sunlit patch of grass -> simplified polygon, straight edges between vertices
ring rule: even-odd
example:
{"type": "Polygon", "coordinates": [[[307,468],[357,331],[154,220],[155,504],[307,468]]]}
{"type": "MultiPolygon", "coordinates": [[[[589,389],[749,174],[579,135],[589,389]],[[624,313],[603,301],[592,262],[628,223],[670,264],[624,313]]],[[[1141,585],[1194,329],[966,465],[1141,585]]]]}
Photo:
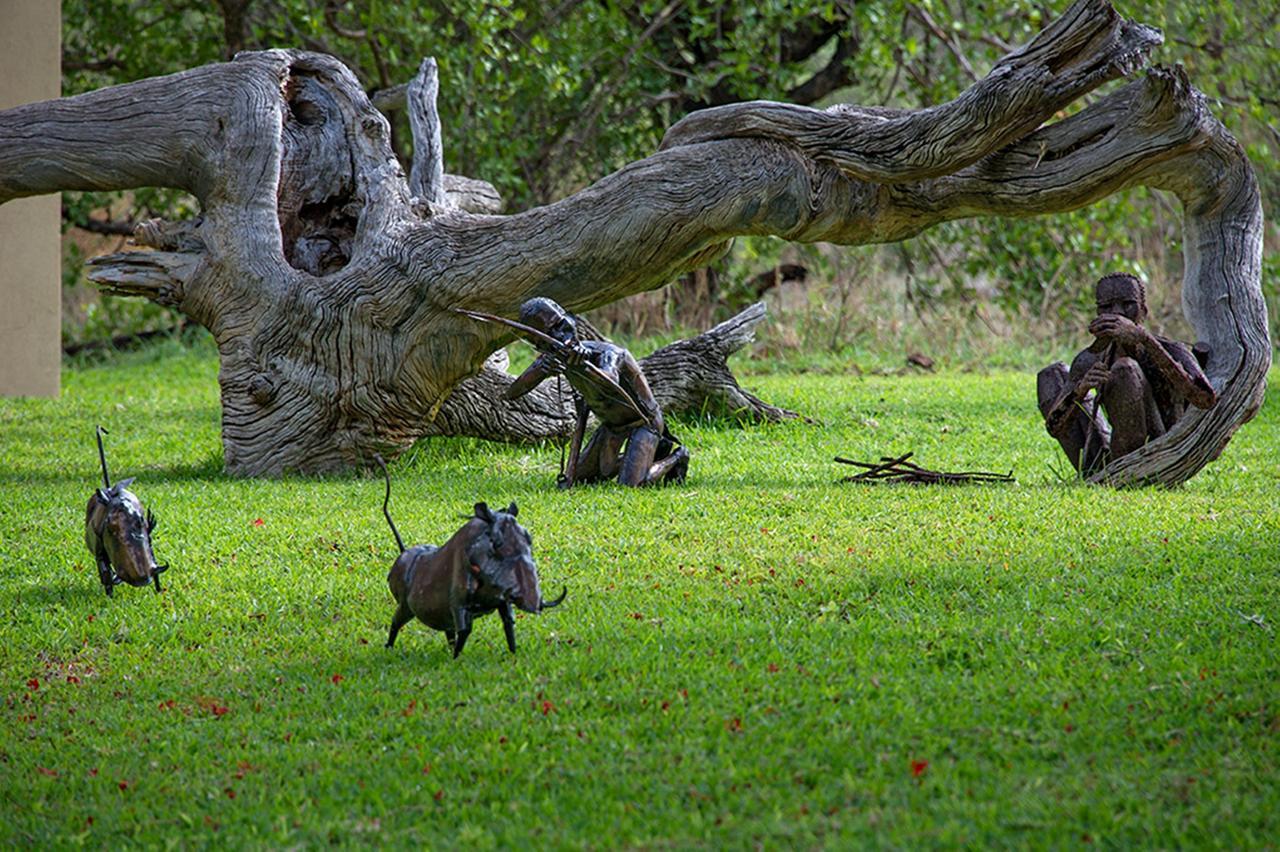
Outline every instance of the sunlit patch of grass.
{"type": "Polygon", "coordinates": [[[0,400],[1,559],[0,836],[10,844],[374,843],[443,846],[608,846],[1026,844],[1093,842],[1255,846],[1274,841],[1280,809],[1276,767],[1280,574],[1280,408],[1271,400],[1216,461],[1181,490],[1110,491],[1063,481],[1057,450],[1036,419],[1030,372],[865,375],[761,373],[743,380],[758,395],[816,420],[742,429],[711,421],[674,424],[694,453],[688,485],[660,490],[554,489],[557,449],[454,440],[425,441],[393,464],[393,512],[407,542],[443,542],[477,500],[520,503],[548,594],[570,588],[563,608],[516,622],[520,653],[508,655],[497,618],[480,619],[462,658],[450,660],[442,635],[411,623],[391,651],[382,647],[393,605],[384,580],[396,549],[380,513],[381,480],[362,476],[243,481],[221,475],[215,355],[174,346],[67,370],[60,401],[0,400]],[[83,540],[83,508],[98,477],[93,425],[108,426],[110,464],[157,514],[156,556],[172,565],[164,595],[123,587],[104,598],[83,540]],[[1017,485],[951,488],[839,485],[835,454],[866,460],[911,450],[930,468],[1014,470],[1017,485]]]}

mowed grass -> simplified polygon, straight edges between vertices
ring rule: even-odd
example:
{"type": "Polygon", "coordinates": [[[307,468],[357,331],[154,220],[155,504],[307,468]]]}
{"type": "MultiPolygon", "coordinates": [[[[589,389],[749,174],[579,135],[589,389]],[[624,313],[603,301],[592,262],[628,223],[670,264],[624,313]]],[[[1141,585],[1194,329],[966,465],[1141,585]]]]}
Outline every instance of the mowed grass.
{"type": "Polygon", "coordinates": [[[819,421],[740,429],[726,424],[676,423],[694,455],[688,484],[663,490],[554,489],[557,449],[433,439],[393,463],[393,513],[407,541],[443,543],[478,500],[519,503],[548,596],[570,589],[561,609],[517,619],[518,655],[508,654],[496,615],[479,620],[461,659],[451,660],[442,635],[411,623],[391,651],[382,647],[393,606],[384,578],[397,550],[381,515],[381,479],[357,476],[238,482],[221,474],[215,355],[167,346],[66,372],[60,401],[0,400],[0,608],[0,839],[5,845],[424,844],[434,847],[619,847],[1021,845],[1271,846],[1279,828],[1280,408],[1275,392],[1218,459],[1183,489],[1115,491],[1065,482],[1060,454],[1037,420],[1030,371],[891,376],[749,375],[749,388],[819,421]],[[99,477],[92,427],[107,426],[109,463],[157,515],[156,556],[172,564],[164,594],[122,586],[107,600],[83,541],[84,506],[99,477]],[[1014,470],[1018,485],[930,488],[838,484],[837,453],[864,460],[909,450],[931,468],[1014,470]]]}

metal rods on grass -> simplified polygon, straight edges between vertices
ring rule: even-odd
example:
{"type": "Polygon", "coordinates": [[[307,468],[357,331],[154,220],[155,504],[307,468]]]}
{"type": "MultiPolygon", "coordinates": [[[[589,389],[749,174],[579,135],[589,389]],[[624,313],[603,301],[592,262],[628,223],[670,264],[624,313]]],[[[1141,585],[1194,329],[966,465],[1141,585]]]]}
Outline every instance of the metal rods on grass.
{"type": "Polygon", "coordinates": [[[952,484],[1002,482],[1015,482],[1011,471],[1007,474],[979,471],[949,472],[930,470],[908,461],[915,453],[910,452],[898,457],[883,456],[879,463],[861,462],[837,456],[835,462],[865,468],[861,473],[841,478],[840,482],[863,482],[870,483],[887,482],[917,484],[952,484]]]}

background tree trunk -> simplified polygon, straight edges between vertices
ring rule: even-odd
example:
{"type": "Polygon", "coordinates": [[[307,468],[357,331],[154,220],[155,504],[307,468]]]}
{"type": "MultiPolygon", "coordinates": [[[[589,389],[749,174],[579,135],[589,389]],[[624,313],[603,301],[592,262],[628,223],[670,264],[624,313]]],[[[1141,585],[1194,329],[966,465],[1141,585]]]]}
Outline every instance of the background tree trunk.
{"type": "MultiPolygon", "coordinates": [[[[389,142],[389,127],[346,68],[328,56],[279,50],[242,54],[232,62],[0,112],[0,200],[66,189],[120,189],[148,185],[175,186],[196,195],[204,209],[198,222],[142,226],[138,241],[157,250],[102,258],[94,277],[108,292],[143,296],[174,307],[211,330],[219,348],[225,469],[239,475],[333,471],[369,463],[373,453],[394,454],[433,429],[452,394],[510,337],[451,312],[458,305],[512,316],[526,298],[543,294],[578,312],[660,285],[706,262],[738,234],[774,234],[793,240],[862,244],[900,240],[945,220],[978,215],[1027,216],[1077,208],[1139,183],[1171,191],[1183,202],[1186,233],[1185,312],[1212,354],[1207,371],[1221,397],[1215,409],[1187,417],[1165,436],[1108,467],[1100,476],[1110,482],[1181,482],[1217,455],[1234,430],[1257,411],[1271,355],[1260,285],[1261,211],[1256,182],[1245,155],[1178,70],[1155,70],[1056,123],[1040,126],[1082,95],[1139,67],[1161,34],[1123,19],[1103,0],[1077,0],[1061,17],[950,103],[914,112],[839,106],[826,111],[769,102],[734,104],[696,112],[670,128],[662,150],[555,204],[506,217],[471,213],[451,205],[415,203],[389,142]]],[[[435,194],[440,176],[431,163],[422,182],[435,194]]]]}

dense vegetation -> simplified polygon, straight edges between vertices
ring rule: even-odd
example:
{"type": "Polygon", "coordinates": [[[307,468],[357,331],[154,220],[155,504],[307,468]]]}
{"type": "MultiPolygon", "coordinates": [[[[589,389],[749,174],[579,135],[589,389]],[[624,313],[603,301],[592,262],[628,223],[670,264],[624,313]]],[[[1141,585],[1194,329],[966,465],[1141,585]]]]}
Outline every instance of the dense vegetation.
{"type": "Polygon", "coordinates": [[[393,605],[384,578],[396,550],[380,514],[382,483],[374,477],[235,481],[221,475],[215,351],[204,337],[190,350],[171,344],[66,370],[61,401],[0,400],[0,474],[7,497],[0,518],[0,681],[0,842],[7,846],[425,844],[430,847],[561,846],[1069,845],[1262,847],[1278,833],[1276,600],[1280,594],[1280,410],[1275,395],[1204,473],[1180,490],[1109,491],[1074,484],[1033,409],[1030,374],[1005,370],[900,375],[861,355],[862,375],[845,358],[746,363],[748,387],[818,420],[742,430],[718,423],[676,423],[696,455],[686,487],[650,491],[554,489],[556,450],[432,439],[393,465],[395,517],[408,540],[441,542],[476,500],[518,501],[548,590],[570,587],[562,608],[518,621],[519,655],[508,655],[496,616],[480,621],[461,660],[450,661],[441,636],[410,624],[391,652],[381,647],[393,605]],[[108,426],[110,461],[158,515],[157,556],[172,563],[164,595],[125,587],[105,599],[83,541],[83,507],[98,477],[92,427],[108,426]],[[836,453],[863,459],[909,449],[935,468],[1015,470],[1018,485],[946,489],[837,484],[836,453]]]}
{"type": "MultiPolygon", "coordinates": [[[[64,91],[68,94],[220,60],[243,48],[301,47],[333,53],[349,63],[372,93],[405,82],[426,54],[439,59],[448,170],[487,179],[501,188],[511,211],[554,200],[653,150],[667,125],[693,109],[745,98],[772,98],[819,105],[840,101],[918,108],[949,99],[1042,25],[1046,9],[1032,0],[991,3],[935,2],[623,2],[441,2],[426,4],[316,0],[153,0],[66,0],[64,10],[64,91]]],[[[1127,268],[1149,279],[1162,322],[1178,326],[1179,216],[1167,199],[1144,192],[1045,220],[955,222],[885,251],[788,247],[774,240],[745,240],[710,273],[602,316],[633,330],[703,322],[718,301],[729,307],[755,297],[754,275],[786,259],[810,268],[806,293],[789,304],[788,326],[797,338],[849,343],[860,331],[850,312],[881,316],[904,310],[926,322],[935,311],[977,319],[1002,333],[1006,322],[1035,325],[1035,334],[1077,322],[1091,283],[1104,269],[1127,268]]],[[[1120,0],[1121,13],[1164,29],[1166,41],[1154,61],[1183,64],[1251,155],[1262,179],[1265,211],[1273,221],[1278,207],[1280,46],[1272,37],[1280,23],[1276,3],[1188,2],[1184,0],[1120,0]]],[[[182,201],[166,193],[142,192],[123,205],[98,196],[66,195],[66,222],[106,232],[134,217],[164,213],[182,201]]],[[[89,337],[156,320],[156,308],[115,302],[89,315],[89,337]]],[[[79,282],[79,254],[97,248],[81,242],[67,265],[69,282],[79,282]]],[[[394,116],[401,155],[410,143],[404,117],[394,116]]],[[[1270,258],[1263,278],[1273,295],[1280,267],[1270,258]]],[[[85,336],[77,316],[67,336],[85,336]]],[[[1280,245],[1274,224],[1267,243],[1280,245]]]]}

